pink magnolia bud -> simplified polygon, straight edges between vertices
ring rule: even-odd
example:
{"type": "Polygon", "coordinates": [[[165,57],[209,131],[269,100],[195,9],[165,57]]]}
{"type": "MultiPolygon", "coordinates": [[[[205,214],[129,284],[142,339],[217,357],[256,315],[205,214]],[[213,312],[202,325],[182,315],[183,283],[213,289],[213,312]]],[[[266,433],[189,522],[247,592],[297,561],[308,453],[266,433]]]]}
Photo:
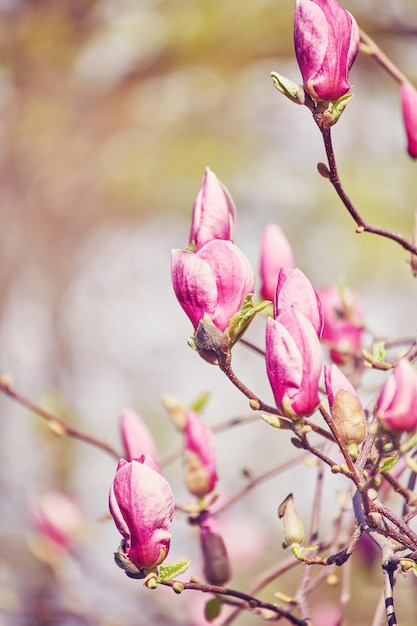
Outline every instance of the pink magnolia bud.
{"type": "Polygon", "coordinates": [[[209,512],[204,512],[201,518],[200,525],[200,542],[202,551],[204,566],[204,574],[208,583],[215,585],[224,585],[229,579],[231,575],[229,560],[226,547],[217,521],[209,512]]]}
{"type": "Polygon", "coordinates": [[[366,435],[366,417],[357,393],[352,385],[336,365],[329,366],[325,365],[324,370],[324,379],[333,421],[341,439],[345,444],[349,446],[352,453],[356,453],[357,445],[363,441],[366,435]]]}
{"type": "Polygon", "coordinates": [[[66,550],[70,545],[79,535],[83,524],[83,520],[81,512],[75,501],[67,495],[59,491],[49,491],[40,497],[32,507],[32,517],[34,525],[39,534],[50,541],[59,548],[66,550]]]}
{"type": "Polygon", "coordinates": [[[394,431],[414,431],[417,427],[417,374],[415,369],[406,358],[402,358],[397,363],[392,372],[387,378],[380,391],[377,401],[375,411],[376,415],[383,425],[387,428],[394,431]]]}
{"type": "Polygon", "coordinates": [[[320,401],[318,390],[319,380],[323,363],[323,357],[318,337],[310,321],[301,313],[295,309],[290,308],[285,311],[276,319],[268,318],[266,329],[266,362],[267,372],[278,409],[285,415],[293,419],[302,416],[310,415],[316,408],[320,401]]]}
{"type": "Polygon", "coordinates": [[[180,305],[188,316],[196,330],[200,321],[207,315],[216,327],[223,331],[227,328],[231,319],[239,310],[246,296],[253,293],[255,287],[253,270],[243,253],[231,241],[213,240],[205,244],[195,253],[185,250],[172,250],[171,272],[173,288],[180,305]]]}
{"type": "Polygon", "coordinates": [[[131,409],[125,408],[119,416],[119,427],[126,460],[130,461],[143,455],[150,455],[157,463],[158,455],[157,450],[151,434],[144,421],[131,409]]]}
{"type": "Polygon", "coordinates": [[[207,427],[198,414],[190,410],[186,410],[185,413],[186,420],[184,430],[184,444],[185,478],[187,487],[191,493],[197,497],[202,498],[213,490],[217,480],[215,452],[212,434],[211,430],[207,427]]]}
{"type": "Polygon", "coordinates": [[[197,195],[193,206],[192,221],[189,242],[190,246],[194,246],[198,249],[207,242],[214,239],[229,240],[233,241],[234,237],[234,230],[236,218],[236,210],[232,199],[228,191],[217,178],[215,174],[207,167],[203,179],[202,183],[197,195]]]}
{"type": "Polygon", "coordinates": [[[314,101],[336,101],[350,90],[348,79],[349,72],[358,52],[360,35],[358,26],[352,15],[341,6],[337,0],[296,0],[294,27],[294,37],[296,57],[303,77],[304,88],[314,101]]]}
{"type": "Polygon", "coordinates": [[[263,299],[273,301],[278,279],[279,272],[282,267],[293,268],[295,264],[293,251],[290,242],[281,227],[277,224],[270,223],[266,225],[262,233],[261,239],[260,262],[261,290],[261,295],[263,299]]]}
{"type": "Polygon", "coordinates": [[[122,549],[125,555],[139,570],[152,568],[160,564],[166,557],[169,551],[174,505],[174,497],[171,489],[165,478],[161,475],[157,466],[150,456],[143,456],[128,463],[125,459],[120,460],[109,496],[109,507],[117,528],[123,537],[122,549]]]}
{"type": "Polygon", "coordinates": [[[408,146],[408,154],[415,159],[417,158],[417,91],[411,83],[407,82],[402,82],[400,90],[400,94],[402,111],[404,126],[406,131],[408,146]]]}
{"type": "Polygon", "coordinates": [[[330,358],[338,365],[344,364],[348,362],[361,350],[363,331],[363,323],[364,319],[362,307],[357,297],[350,288],[344,287],[341,289],[335,286],[328,286],[318,290],[318,295],[322,305],[324,316],[324,326],[321,340],[330,345],[330,358]]]}
{"type": "Polygon", "coordinates": [[[301,312],[310,321],[319,337],[321,336],[323,328],[323,314],[320,300],[316,292],[308,279],[301,270],[297,269],[282,268],[279,274],[276,292],[274,298],[274,317],[276,318],[288,308],[294,308],[301,312]]]}

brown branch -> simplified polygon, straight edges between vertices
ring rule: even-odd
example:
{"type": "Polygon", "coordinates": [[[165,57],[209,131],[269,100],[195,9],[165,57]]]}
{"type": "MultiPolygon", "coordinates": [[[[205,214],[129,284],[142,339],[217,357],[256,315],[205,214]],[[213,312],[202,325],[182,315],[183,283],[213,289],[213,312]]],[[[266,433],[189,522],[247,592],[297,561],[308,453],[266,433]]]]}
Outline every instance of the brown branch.
{"type": "Polygon", "coordinates": [[[3,375],[0,379],[0,391],[10,398],[14,400],[31,411],[43,418],[48,422],[53,433],[60,436],[68,436],[83,441],[100,449],[111,455],[114,459],[119,460],[121,456],[116,450],[109,445],[91,436],[86,434],[71,426],[61,418],[55,415],[26,398],[12,388],[9,380],[7,376],[3,375]]]}

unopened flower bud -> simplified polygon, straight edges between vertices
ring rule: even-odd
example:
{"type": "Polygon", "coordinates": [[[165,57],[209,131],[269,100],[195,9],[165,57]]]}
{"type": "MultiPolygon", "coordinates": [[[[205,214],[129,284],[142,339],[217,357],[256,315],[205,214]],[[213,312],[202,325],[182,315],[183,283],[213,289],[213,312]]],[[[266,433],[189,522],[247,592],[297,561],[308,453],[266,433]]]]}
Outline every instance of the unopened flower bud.
{"type": "Polygon", "coordinates": [[[304,88],[311,98],[317,102],[326,101],[334,102],[350,91],[350,85],[348,79],[349,72],[358,52],[360,35],[358,26],[352,15],[341,6],[337,0],[296,0],[296,4],[294,24],[294,37],[296,57],[303,77],[304,88]]]}
{"type": "Polygon", "coordinates": [[[325,366],[324,371],[325,384],[328,395],[330,408],[334,423],[341,439],[348,446],[354,444],[358,445],[363,441],[366,435],[366,418],[361,404],[354,388],[348,380],[335,364],[331,366],[325,366]]]}
{"type": "Polygon", "coordinates": [[[402,82],[400,90],[400,95],[404,126],[406,131],[407,139],[407,147],[408,153],[413,159],[417,159],[417,91],[411,83],[407,82],[402,82]]]}
{"type": "Polygon", "coordinates": [[[278,517],[283,520],[283,529],[284,539],[286,546],[301,545],[304,539],[304,531],[302,523],[297,513],[295,508],[292,494],[289,494],[279,507],[278,510],[278,517]]]}
{"type": "Polygon", "coordinates": [[[208,512],[204,514],[200,523],[200,543],[202,551],[204,566],[204,572],[207,582],[214,585],[224,585],[229,579],[231,575],[229,560],[226,547],[222,537],[216,520],[208,512]]]}

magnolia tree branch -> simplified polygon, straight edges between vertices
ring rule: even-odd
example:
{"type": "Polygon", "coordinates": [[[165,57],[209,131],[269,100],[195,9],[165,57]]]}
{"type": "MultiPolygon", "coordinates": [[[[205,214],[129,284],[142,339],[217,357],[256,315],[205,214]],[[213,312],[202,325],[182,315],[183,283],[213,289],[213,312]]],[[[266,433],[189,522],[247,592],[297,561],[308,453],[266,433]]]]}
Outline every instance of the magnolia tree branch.
{"type": "Polygon", "coordinates": [[[3,375],[0,379],[0,391],[8,397],[14,400],[31,411],[35,413],[47,421],[50,428],[53,433],[58,436],[67,436],[82,441],[100,449],[109,454],[118,461],[122,456],[112,446],[91,436],[86,434],[70,425],[66,421],[43,408],[23,396],[12,388],[8,376],[3,375]]]}
{"type": "Polygon", "coordinates": [[[336,160],[333,148],[331,134],[331,128],[325,128],[322,123],[322,118],[321,114],[316,115],[312,114],[319,128],[323,138],[328,164],[327,176],[340,199],[357,225],[356,232],[359,234],[365,232],[371,233],[394,241],[400,245],[406,250],[413,254],[417,254],[417,247],[409,241],[399,234],[390,231],[381,227],[372,225],[366,222],[360,214],[346,193],[340,180],[336,163],[336,160]]]}
{"type": "Polygon", "coordinates": [[[210,593],[218,596],[222,596],[239,599],[245,604],[242,606],[248,610],[263,609],[272,613],[280,618],[284,618],[291,624],[295,626],[308,626],[307,622],[294,616],[289,612],[274,604],[262,601],[246,593],[220,586],[194,582],[184,582],[172,580],[169,580],[158,583],[173,588],[177,593],[186,590],[190,590],[199,591],[205,593],[210,593]]]}

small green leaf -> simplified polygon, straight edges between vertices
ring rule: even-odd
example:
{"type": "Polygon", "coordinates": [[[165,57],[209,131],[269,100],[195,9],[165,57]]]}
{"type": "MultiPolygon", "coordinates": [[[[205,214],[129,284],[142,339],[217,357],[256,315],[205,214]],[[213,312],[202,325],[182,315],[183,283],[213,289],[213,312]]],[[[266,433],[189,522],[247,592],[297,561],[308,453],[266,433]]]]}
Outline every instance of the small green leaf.
{"type": "Polygon", "coordinates": [[[190,406],[191,409],[195,412],[200,413],[206,406],[210,397],[210,392],[202,392],[198,394],[198,395],[193,401],[190,406]]]}
{"type": "Polygon", "coordinates": [[[220,614],[222,606],[222,604],[216,596],[208,600],[205,606],[205,617],[207,621],[212,621],[217,618],[220,614]]]}
{"type": "Polygon", "coordinates": [[[160,566],[159,571],[159,575],[157,581],[158,583],[175,578],[180,575],[184,573],[188,568],[190,564],[190,560],[184,556],[183,558],[172,564],[160,566]]]}
{"type": "Polygon", "coordinates": [[[276,72],[271,72],[271,77],[274,85],[279,91],[293,102],[300,104],[304,104],[304,91],[302,87],[286,77],[281,75],[276,72]]]}
{"type": "Polygon", "coordinates": [[[397,463],[398,459],[399,458],[393,457],[389,457],[383,460],[383,462],[379,469],[381,473],[388,471],[397,463]]]}
{"type": "Polygon", "coordinates": [[[256,315],[270,305],[270,300],[262,301],[255,304],[253,297],[250,293],[245,299],[240,309],[232,318],[227,329],[229,334],[229,346],[232,347],[243,335],[256,315]]]}
{"type": "Polygon", "coordinates": [[[385,344],[382,340],[381,342],[377,342],[373,344],[372,349],[372,355],[374,362],[378,362],[383,363],[385,359],[387,353],[385,348],[385,344]]]}

